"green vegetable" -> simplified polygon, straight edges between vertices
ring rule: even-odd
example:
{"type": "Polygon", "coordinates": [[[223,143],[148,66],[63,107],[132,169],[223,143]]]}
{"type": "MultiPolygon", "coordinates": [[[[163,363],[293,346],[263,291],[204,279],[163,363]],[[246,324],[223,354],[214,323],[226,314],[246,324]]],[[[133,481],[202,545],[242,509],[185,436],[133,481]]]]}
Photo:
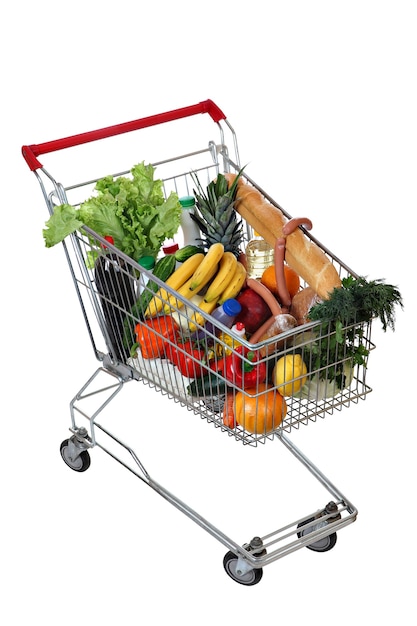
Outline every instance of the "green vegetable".
{"type": "Polygon", "coordinates": [[[397,288],[380,280],[368,282],[364,277],[356,278],[351,276],[342,280],[342,287],[333,290],[329,298],[315,305],[310,309],[309,318],[313,321],[321,321],[319,328],[313,330],[315,337],[304,348],[304,359],[310,372],[318,371],[320,380],[334,381],[336,391],[343,389],[350,381],[350,371],[358,364],[366,367],[369,350],[364,341],[362,323],[368,322],[377,317],[381,320],[383,330],[395,329],[395,306],[403,306],[401,294],[397,288]]]}
{"type": "Polygon", "coordinates": [[[67,204],[55,206],[53,214],[46,223],[47,229],[43,230],[43,234],[46,246],[47,247],[51,247],[65,238],[76,230],[78,230],[83,226],[83,222],[79,219],[79,215],[74,207],[67,204]]]}
{"type": "MultiPolygon", "coordinates": [[[[123,341],[124,347],[128,348],[131,343],[131,338],[133,335],[134,328],[138,320],[144,319],[144,313],[149,303],[155,294],[159,289],[159,285],[154,281],[150,279],[146,285],[146,287],[140,295],[138,299],[130,310],[130,314],[124,319],[124,328],[123,341]]],[[[176,266],[175,254],[169,254],[160,258],[156,263],[153,270],[153,275],[165,282],[174,271],[176,266]]]]}
{"type": "Polygon", "coordinates": [[[343,279],[341,288],[334,289],[328,299],[313,306],[309,313],[310,319],[332,322],[340,321],[345,326],[351,324],[369,321],[377,316],[381,321],[384,332],[389,326],[393,331],[395,327],[395,306],[403,306],[401,294],[395,286],[384,283],[381,279],[368,282],[365,278],[361,277],[357,279],[351,276],[343,279]]]}
{"type": "Polygon", "coordinates": [[[214,371],[210,371],[209,373],[201,377],[195,378],[187,387],[187,393],[195,397],[209,398],[213,396],[218,396],[224,394],[226,391],[226,384],[214,371]]]}
{"type": "MultiPolygon", "coordinates": [[[[135,304],[131,312],[139,318],[143,318],[143,315],[149,303],[154,295],[159,289],[159,285],[153,280],[149,280],[144,290],[135,304]]],[[[158,259],[153,270],[153,275],[155,276],[164,282],[169,278],[174,271],[176,266],[175,254],[168,254],[158,259]]]]}
{"type": "Polygon", "coordinates": [[[200,253],[204,253],[204,248],[189,244],[180,249],[175,252],[175,257],[178,262],[182,263],[195,254],[200,253]]]}
{"type": "Polygon", "coordinates": [[[336,379],[331,380],[315,375],[309,377],[306,383],[302,386],[300,390],[294,394],[295,397],[304,398],[313,401],[319,401],[328,398],[333,398],[345,388],[349,386],[353,380],[354,370],[348,363],[345,363],[343,370],[344,377],[343,381],[343,386],[341,389],[337,384],[336,379]]]}
{"type": "Polygon", "coordinates": [[[132,178],[107,176],[97,181],[95,188],[96,195],[85,201],[77,208],[66,204],[57,206],[46,224],[43,234],[46,246],[51,247],[62,241],[65,237],[86,225],[102,236],[112,236],[116,247],[135,260],[146,255],[156,256],[164,240],[175,235],[180,226],[181,208],[177,194],[173,192],[165,200],[162,180],[154,180],[154,168],[151,164],[145,165],[143,161],[131,169],[132,178]]]}
{"type": "MultiPolygon", "coordinates": [[[[320,380],[334,381],[334,389],[338,391],[346,387],[351,382],[350,373],[356,365],[362,365],[366,367],[369,350],[364,341],[364,334],[362,326],[356,324],[345,329],[340,322],[323,322],[318,329],[314,329],[314,336],[309,344],[305,345],[303,351],[303,359],[307,366],[308,372],[317,372],[314,376],[318,376],[320,380]]],[[[309,386],[312,378],[308,377],[306,385],[309,386]]]]}

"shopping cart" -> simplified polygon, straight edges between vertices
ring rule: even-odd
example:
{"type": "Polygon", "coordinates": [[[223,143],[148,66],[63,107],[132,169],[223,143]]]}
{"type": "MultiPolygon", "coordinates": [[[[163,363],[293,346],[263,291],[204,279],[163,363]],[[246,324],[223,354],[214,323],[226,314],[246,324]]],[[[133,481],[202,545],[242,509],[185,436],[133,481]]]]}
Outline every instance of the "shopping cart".
{"type": "MultiPolygon", "coordinates": [[[[70,403],[71,436],[63,441],[60,449],[63,460],[73,470],[83,473],[90,465],[90,452],[95,446],[106,452],[228,548],[223,563],[226,572],[234,580],[244,585],[255,585],[262,577],[263,567],[303,547],[323,553],[335,545],[338,531],[356,520],[358,510],[332,483],[287,437],[292,431],[363,399],[372,390],[366,383],[368,356],[374,346],[371,340],[371,322],[362,322],[343,329],[347,336],[359,337],[365,355],[362,363],[352,365],[351,355],[341,347],[336,359],[309,370],[307,382],[319,379],[323,371],[342,365],[350,372],[345,384],[328,383],[328,387],[304,384],[304,392],[286,396],[286,413],[276,427],[247,430],[234,421],[224,419],[226,400],[246,390],[230,381],[219,371],[209,385],[201,384],[214,369],[194,355],[195,376],[186,376],[162,353],[144,359],[136,343],[135,329],[143,320],[142,312],[132,308],[143,276],[159,290],[165,283],[90,228],[83,227],[63,240],[63,246],[95,355],[100,364],[70,403]],[[172,399],[212,425],[231,439],[252,447],[277,439],[303,465],[332,497],[326,504],[263,536],[255,536],[244,544],[235,541],[152,478],[135,452],[97,419],[126,384],[132,381],[140,381],[172,399]],[[106,278],[98,274],[93,260],[104,256],[113,269],[106,278]]],[[[37,178],[50,215],[56,206],[66,204],[77,206],[92,194],[97,181],[109,174],[109,165],[115,177],[129,176],[131,165],[143,159],[155,166],[158,177],[163,181],[165,197],[174,192],[180,196],[194,194],[196,175],[207,184],[220,173],[237,173],[241,167],[235,131],[224,114],[214,102],[208,100],[191,106],[41,144],[24,146],[22,150],[26,162],[37,178]],[[81,170],[93,162],[98,171],[84,182],[76,183],[67,180],[67,172],[81,170]],[[62,182],[40,163],[39,156],[53,153],[62,182]],[[100,142],[99,158],[91,160],[88,150],[100,142]],[[120,139],[127,134],[132,141],[132,153],[120,139]],[[121,172],[111,161],[122,159],[125,167],[121,172]],[[183,150],[178,157],[179,144],[183,150]]],[[[319,322],[310,322],[282,333],[278,345],[274,336],[253,346],[204,312],[200,332],[210,321],[214,326],[206,335],[213,355],[224,354],[225,350],[243,361],[244,357],[238,350],[238,343],[259,351],[268,372],[280,357],[300,354],[307,359],[313,345],[317,348],[332,341],[336,331],[327,329],[319,322]],[[236,340],[235,345],[223,341],[221,332],[226,332],[236,340]]],[[[199,308],[192,300],[186,300],[175,290],[167,289],[172,309],[176,313],[178,325],[186,339],[190,321],[199,308]]],[[[340,277],[357,277],[355,273],[308,232],[304,231],[332,261],[340,277]]],[[[289,218],[288,214],[244,170],[243,178],[289,218]]],[[[151,331],[155,340],[164,340],[173,349],[182,350],[156,326],[151,331]]],[[[251,226],[245,223],[244,242],[254,236],[251,226]]],[[[263,392],[253,392],[252,402],[261,402],[263,392]]]]}

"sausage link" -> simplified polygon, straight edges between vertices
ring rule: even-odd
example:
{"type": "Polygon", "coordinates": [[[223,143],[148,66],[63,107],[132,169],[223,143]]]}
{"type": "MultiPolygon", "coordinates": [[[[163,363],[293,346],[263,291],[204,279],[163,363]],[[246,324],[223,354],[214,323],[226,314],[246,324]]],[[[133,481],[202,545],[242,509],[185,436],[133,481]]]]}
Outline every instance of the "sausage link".
{"type": "Polygon", "coordinates": [[[279,298],[282,306],[282,312],[287,313],[291,306],[291,297],[288,290],[286,282],[284,269],[285,251],[285,238],[277,238],[275,242],[274,251],[274,258],[275,274],[279,298]]]}
{"type": "Polygon", "coordinates": [[[251,336],[249,342],[253,344],[254,344],[258,343],[273,324],[275,321],[276,317],[277,316],[273,315],[264,322],[251,336]]]}
{"type": "Polygon", "coordinates": [[[247,287],[251,288],[255,292],[262,298],[270,309],[272,314],[275,316],[281,314],[282,312],[281,306],[273,294],[266,286],[256,279],[248,278],[247,281],[247,287]]]}
{"type": "Polygon", "coordinates": [[[238,260],[244,267],[247,272],[248,267],[247,266],[247,256],[245,252],[242,251],[239,253],[238,260]]]}
{"type": "Polygon", "coordinates": [[[292,218],[283,226],[282,231],[282,235],[287,236],[295,231],[298,226],[304,226],[307,230],[311,230],[313,226],[311,220],[305,217],[298,218],[292,218]]]}

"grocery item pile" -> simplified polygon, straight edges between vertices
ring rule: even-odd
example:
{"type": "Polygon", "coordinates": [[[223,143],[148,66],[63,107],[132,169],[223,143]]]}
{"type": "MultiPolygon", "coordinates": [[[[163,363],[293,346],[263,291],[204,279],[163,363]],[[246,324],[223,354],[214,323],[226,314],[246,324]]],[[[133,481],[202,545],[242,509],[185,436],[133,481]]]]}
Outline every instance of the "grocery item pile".
{"type": "MultiPolygon", "coordinates": [[[[58,207],[47,223],[43,234],[49,247],[86,224],[116,247],[137,262],[142,255],[153,255],[156,261],[153,274],[161,284],[148,277],[147,285],[138,292],[138,275],[133,274],[130,293],[124,282],[123,294],[99,292],[102,303],[110,300],[112,312],[103,304],[104,313],[111,330],[109,334],[115,357],[153,375],[168,391],[194,402],[202,401],[212,410],[221,412],[224,428],[239,428],[254,434],[268,434],[278,428],[287,415],[289,401],[317,403],[336,396],[352,384],[357,366],[366,368],[370,345],[363,326],[378,316],[384,330],[395,327],[395,306],[403,306],[400,291],[382,280],[369,281],[362,277],[341,276],[332,259],[307,235],[313,224],[308,217],[287,219],[279,208],[267,201],[253,185],[244,181],[243,170],[235,174],[220,174],[204,188],[195,172],[189,173],[194,183],[195,208],[191,216],[201,235],[198,241],[186,243],[174,254],[161,255],[162,242],[176,235],[181,223],[181,202],[174,192],[166,199],[162,192],[162,182],[153,179],[155,169],[142,163],[132,169],[132,179],[107,177],[96,184],[97,195],[76,209],[67,205],[58,207]],[[254,239],[249,241],[245,225],[249,227],[254,239]],[[113,315],[116,303],[119,313],[113,315]]],[[[110,259],[109,251],[93,249],[89,261],[95,269],[100,258],[110,259]]]]}

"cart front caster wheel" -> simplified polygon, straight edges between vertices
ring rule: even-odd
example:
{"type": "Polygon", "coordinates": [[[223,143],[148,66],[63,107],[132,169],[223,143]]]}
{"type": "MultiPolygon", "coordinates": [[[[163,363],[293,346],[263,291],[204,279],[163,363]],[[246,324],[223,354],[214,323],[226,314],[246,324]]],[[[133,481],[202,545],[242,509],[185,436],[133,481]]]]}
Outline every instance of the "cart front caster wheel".
{"type": "MultiPolygon", "coordinates": [[[[337,533],[333,533],[306,546],[309,549],[318,552],[326,552],[330,550],[335,546],[337,539],[337,533]]],[[[298,529],[307,526],[304,530],[300,530],[297,534],[298,538],[304,537],[317,528],[318,520],[314,518],[311,518],[303,522],[298,525],[298,529]]]]}
{"type": "Polygon", "coordinates": [[[252,586],[256,584],[261,580],[263,573],[262,568],[253,569],[249,571],[242,575],[239,575],[236,570],[237,565],[238,561],[238,557],[233,552],[229,551],[226,554],[223,560],[223,565],[226,572],[234,581],[247,586],[252,586]]]}
{"type": "Polygon", "coordinates": [[[90,466],[90,456],[87,450],[83,450],[76,458],[72,458],[70,454],[70,440],[66,439],[61,443],[60,450],[61,456],[65,463],[73,470],[79,472],[83,472],[87,470],[90,466]]]}

